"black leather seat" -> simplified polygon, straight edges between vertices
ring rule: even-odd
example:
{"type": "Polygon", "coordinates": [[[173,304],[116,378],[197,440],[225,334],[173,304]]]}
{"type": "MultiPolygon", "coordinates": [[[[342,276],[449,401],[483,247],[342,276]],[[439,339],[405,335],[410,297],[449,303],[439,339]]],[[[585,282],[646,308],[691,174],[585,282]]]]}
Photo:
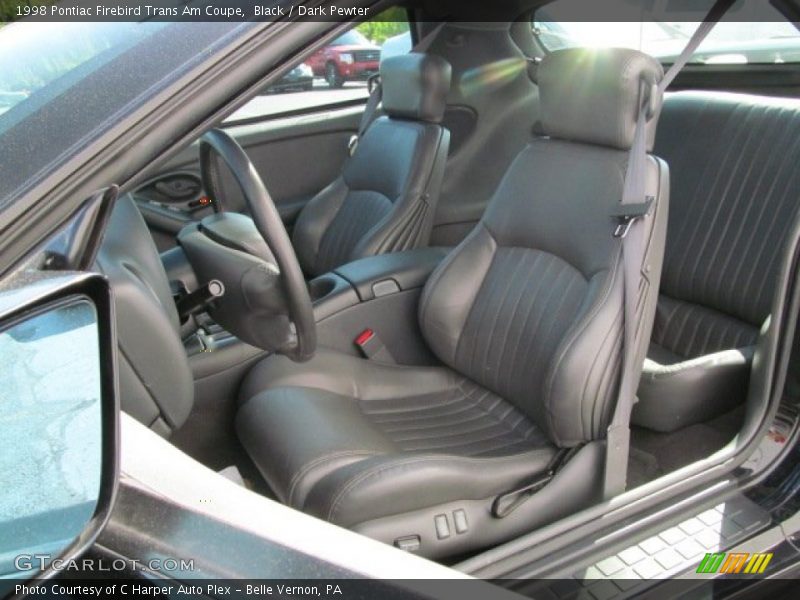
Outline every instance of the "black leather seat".
{"type": "MultiPolygon", "coordinates": [[[[663,71],[656,61],[639,52],[567,50],[550,54],[539,67],[543,126],[548,138],[535,139],[513,162],[476,229],[440,264],[427,283],[420,302],[419,321],[425,340],[444,366],[418,367],[381,364],[330,351],[320,351],[309,363],[297,364],[275,355],[257,365],[244,382],[236,425],[241,441],[278,497],[288,504],[376,538],[437,558],[499,542],[581,508],[599,498],[604,451],[602,442],[616,396],[622,335],[622,293],[621,246],[611,216],[620,201],[642,78],[659,79],[663,71]],[[495,498],[542,473],[560,449],[581,447],[547,485],[503,519],[491,515],[495,498]]],[[[668,186],[666,164],[652,157],[648,165],[648,187],[656,197],[655,211],[646,220],[650,272],[660,273],[668,186]]],[[[643,359],[651,325],[643,320],[640,355],[643,359]]],[[[652,308],[655,293],[640,302],[652,308]]]]}
{"type": "Polygon", "coordinates": [[[96,269],[109,278],[114,294],[118,350],[119,391],[122,410],[166,438],[186,421],[194,404],[194,381],[180,334],[180,321],[164,267],[149,230],[132,197],[126,194],[119,197],[115,203],[96,262],[96,269]]]}
{"type": "Polygon", "coordinates": [[[293,242],[302,268],[308,276],[317,276],[350,261],[368,256],[411,249],[428,244],[448,153],[450,132],[439,124],[445,112],[447,95],[450,87],[451,66],[439,56],[412,53],[388,58],[380,64],[383,84],[382,108],[385,115],[376,119],[363,134],[353,155],[346,164],[341,176],[312,199],[300,213],[293,232],[293,242]]]}
{"type": "Polygon", "coordinates": [[[769,314],[783,245],[797,209],[800,184],[800,101],[715,92],[680,92],[666,97],[655,151],[669,162],[672,180],[669,224],[663,276],[651,346],[641,380],[633,423],[667,433],[718,416],[745,401],[752,358],[760,328],[769,314]]]}

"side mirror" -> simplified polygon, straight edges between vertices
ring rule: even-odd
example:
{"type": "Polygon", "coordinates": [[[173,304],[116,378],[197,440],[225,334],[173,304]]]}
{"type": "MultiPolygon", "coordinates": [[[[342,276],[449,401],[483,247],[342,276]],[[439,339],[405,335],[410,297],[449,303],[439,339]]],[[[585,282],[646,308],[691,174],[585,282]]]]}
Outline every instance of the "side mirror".
{"type": "Polygon", "coordinates": [[[21,285],[0,292],[0,439],[4,440],[0,461],[0,579],[42,579],[53,575],[59,562],[75,558],[91,545],[108,518],[115,494],[117,478],[117,405],[114,391],[113,324],[109,287],[100,275],[44,272],[33,282],[19,277],[21,285]]]}

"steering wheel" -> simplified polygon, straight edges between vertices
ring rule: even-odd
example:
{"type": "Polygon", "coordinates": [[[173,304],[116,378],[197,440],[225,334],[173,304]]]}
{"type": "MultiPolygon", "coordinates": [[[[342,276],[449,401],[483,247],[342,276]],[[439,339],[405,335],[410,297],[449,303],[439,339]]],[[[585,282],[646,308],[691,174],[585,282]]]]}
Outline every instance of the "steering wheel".
{"type": "Polygon", "coordinates": [[[269,350],[279,352],[298,362],[309,360],[316,350],[316,325],[307,285],[289,237],[274,203],[261,178],[243,149],[230,135],[219,129],[211,129],[200,138],[200,162],[202,181],[216,214],[204,219],[185,235],[178,236],[194,267],[201,263],[208,280],[215,276],[212,268],[228,273],[225,295],[215,302],[227,306],[228,310],[218,310],[226,315],[229,322],[220,323],[244,340],[269,350]],[[219,176],[213,156],[214,152],[224,161],[242,191],[253,221],[243,215],[224,212],[224,202],[219,192],[219,176]],[[274,341],[258,342],[266,337],[255,335],[254,328],[269,327],[280,316],[289,320],[280,344],[274,341]],[[237,313],[249,311],[256,313],[236,318],[237,313]],[[203,237],[203,241],[195,238],[188,240],[195,232],[203,237]]]}

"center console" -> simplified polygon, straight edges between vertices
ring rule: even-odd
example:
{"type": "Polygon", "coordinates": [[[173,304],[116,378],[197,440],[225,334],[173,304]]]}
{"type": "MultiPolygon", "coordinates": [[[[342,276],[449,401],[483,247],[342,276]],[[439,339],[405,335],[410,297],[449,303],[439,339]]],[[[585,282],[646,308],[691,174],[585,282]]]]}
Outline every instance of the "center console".
{"type": "MultiPolygon", "coordinates": [[[[378,335],[396,361],[401,364],[432,364],[434,360],[423,341],[417,322],[417,306],[420,293],[431,273],[447,254],[446,248],[424,248],[402,252],[375,256],[348,263],[314,279],[308,283],[317,325],[318,346],[358,355],[358,349],[353,340],[367,328],[378,335]]],[[[184,343],[196,382],[204,379],[204,387],[229,387],[228,380],[240,378],[244,368],[266,355],[264,351],[244,343],[223,329],[204,313],[193,317],[184,326],[184,343]]],[[[181,249],[176,249],[162,256],[172,284],[183,289],[194,289],[198,285],[191,272],[180,259],[181,249]]]]}
{"type": "Polygon", "coordinates": [[[368,328],[378,335],[389,352],[398,363],[419,365],[434,364],[435,360],[425,345],[418,326],[417,307],[421,291],[431,273],[447,254],[446,248],[423,248],[365,258],[344,265],[314,279],[309,284],[317,325],[318,346],[356,355],[360,352],[353,341],[368,328]]]}

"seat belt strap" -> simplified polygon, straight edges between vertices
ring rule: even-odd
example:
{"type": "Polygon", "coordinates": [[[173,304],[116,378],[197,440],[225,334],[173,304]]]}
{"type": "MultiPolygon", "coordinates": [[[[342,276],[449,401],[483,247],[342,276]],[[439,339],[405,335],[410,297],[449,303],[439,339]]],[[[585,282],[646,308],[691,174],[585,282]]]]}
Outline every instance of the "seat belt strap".
{"type": "Polygon", "coordinates": [[[368,82],[368,86],[374,82],[358,127],[357,133],[349,137],[348,146],[349,155],[353,157],[359,141],[376,117],[377,110],[382,98],[382,85],[380,79],[380,75],[376,74],[369,78],[368,82]]]}
{"type": "Polygon", "coordinates": [[[624,328],[622,365],[618,396],[611,423],[607,431],[607,446],[604,483],[604,497],[609,498],[623,492],[626,487],[630,434],[630,420],[641,373],[641,365],[635,364],[638,333],[640,300],[647,291],[647,281],[641,273],[647,242],[644,229],[641,225],[642,218],[647,214],[654,198],[647,195],[647,125],[667,88],[690,59],[703,40],[736,0],[717,0],[681,53],[659,82],[646,82],[650,89],[644,89],[624,181],[621,205],[613,216],[619,220],[613,236],[621,238],[623,258],[624,300],[624,328]]]}
{"type": "MultiPolygon", "coordinates": [[[[375,81],[368,99],[358,127],[357,133],[350,138],[348,142],[349,155],[352,156],[355,152],[359,141],[376,117],[378,107],[382,99],[382,83],[379,75],[373,75],[369,81],[375,81]]],[[[442,22],[424,36],[409,52],[426,52],[429,47],[445,24],[446,23],[442,22]]]]}

